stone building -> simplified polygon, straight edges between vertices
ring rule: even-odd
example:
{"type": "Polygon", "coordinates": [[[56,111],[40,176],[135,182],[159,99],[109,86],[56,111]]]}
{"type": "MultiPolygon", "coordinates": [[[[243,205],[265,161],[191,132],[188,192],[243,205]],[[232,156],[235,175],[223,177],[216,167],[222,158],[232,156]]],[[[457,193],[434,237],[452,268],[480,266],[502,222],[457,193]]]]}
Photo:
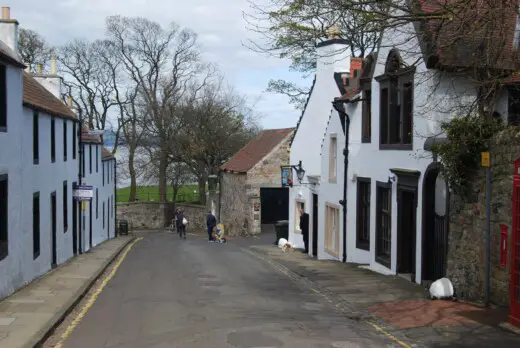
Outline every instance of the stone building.
{"type": "Polygon", "coordinates": [[[279,220],[288,220],[288,189],[281,186],[281,166],[289,166],[289,153],[290,141],[293,134],[294,128],[285,129],[272,129],[263,131],[239,151],[220,168],[220,191],[218,220],[224,224],[228,235],[238,235],[244,227],[250,234],[259,234],[263,227],[268,228],[279,220]]]}

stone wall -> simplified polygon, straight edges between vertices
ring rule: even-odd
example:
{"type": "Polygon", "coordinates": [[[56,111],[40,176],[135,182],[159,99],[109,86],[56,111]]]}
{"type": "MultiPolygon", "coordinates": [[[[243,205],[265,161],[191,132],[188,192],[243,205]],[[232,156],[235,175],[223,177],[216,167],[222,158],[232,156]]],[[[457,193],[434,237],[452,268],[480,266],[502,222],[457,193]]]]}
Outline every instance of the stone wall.
{"type": "Polygon", "coordinates": [[[221,172],[220,192],[221,196],[220,201],[220,215],[219,220],[225,225],[225,233],[232,236],[239,234],[244,222],[247,210],[248,200],[246,192],[246,174],[221,172]]]}
{"type": "Polygon", "coordinates": [[[117,221],[124,219],[129,222],[129,228],[132,230],[148,230],[163,229],[171,224],[173,218],[173,214],[176,208],[183,210],[189,222],[188,229],[194,231],[198,230],[205,231],[206,207],[202,205],[172,203],[146,202],[117,203],[117,221]]]}
{"type": "MultiPolygon", "coordinates": [[[[472,193],[463,203],[460,198],[453,195],[450,200],[450,224],[447,269],[447,276],[453,283],[458,296],[469,300],[479,300],[484,297],[485,263],[485,221],[486,215],[485,198],[485,172],[483,169],[476,173],[472,193]]],[[[491,203],[491,302],[500,305],[509,305],[509,287],[510,273],[512,206],[512,188],[515,158],[520,157],[520,131],[516,129],[507,129],[496,136],[492,143],[491,152],[493,164],[492,170],[493,174],[491,203]],[[500,224],[507,224],[509,235],[508,246],[507,265],[505,269],[500,268],[500,224]]]]}
{"type": "Polygon", "coordinates": [[[260,188],[265,187],[281,187],[281,166],[289,165],[290,157],[290,135],[267,156],[260,162],[255,165],[247,174],[246,189],[246,193],[248,197],[248,218],[250,229],[250,233],[257,234],[261,232],[261,215],[260,192],[260,188]]]}

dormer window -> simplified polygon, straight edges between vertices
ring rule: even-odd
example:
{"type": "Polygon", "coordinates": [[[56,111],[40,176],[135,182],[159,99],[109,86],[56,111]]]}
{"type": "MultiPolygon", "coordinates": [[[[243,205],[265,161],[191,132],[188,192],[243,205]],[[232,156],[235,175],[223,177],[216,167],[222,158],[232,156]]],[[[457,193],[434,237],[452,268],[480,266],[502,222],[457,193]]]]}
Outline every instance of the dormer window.
{"type": "Polygon", "coordinates": [[[370,54],[363,62],[362,71],[360,79],[360,88],[362,95],[362,143],[371,143],[371,135],[372,125],[371,121],[372,117],[372,110],[371,106],[372,102],[372,79],[374,71],[376,58],[375,54],[370,54]]]}
{"type": "Polygon", "coordinates": [[[413,81],[415,69],[404,66],[397,50],[390,50],[385,66],[385,73],[375,78],[380,83],[380,149],[407,150],[412,150],[413,114],[413,81]]]}

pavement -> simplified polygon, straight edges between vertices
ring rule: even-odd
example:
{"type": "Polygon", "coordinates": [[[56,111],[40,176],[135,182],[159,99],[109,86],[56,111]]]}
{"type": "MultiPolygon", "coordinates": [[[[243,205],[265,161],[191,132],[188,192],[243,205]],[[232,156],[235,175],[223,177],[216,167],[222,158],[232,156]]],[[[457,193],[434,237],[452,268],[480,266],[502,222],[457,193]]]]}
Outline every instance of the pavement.
{"type": "Polygon", "coordinates": [[[188,233],[186,241],[166,231],[143,232],[123,250],[130,240],[118,239],[108,242],[50,273],[0,304],[0,347],[27,347],[50,328],[56,328],[41,347],[46,348],[150,347],[245,348],[307,347],[326,348],[355,347],[520,347],[520,337],[497,327],[504,318],[504,312],[464,302],[426,300],[424,289],[398,277],[381,275],[352,265],[329,261],[317,261],[297,251],[284,253],[273,244],[274,235],[243,238],[231,238],[227,244],[208,243],[204,234],[188,233]],[[81,300],[78,294],[86,292],[94,278],[98,279],[81,300]],[[106,266],[119,253],[118,261],[106,266]],[[65,319],[58,327],[56,318],[65,319]],[[78,303],[70,312],[65,308],[78,303]]]}
{"type": "Polygon", "coordinates": [[[88,252],[72,259],[66,263],[49,272],[41,278],[31,283],[14,294],[0,302],[0,348],[31,348],[39,343],[56,324],[66,316],[71,307],[79,300],[89,287],[126,245],[130,242],[133,237],[123,236],[105,242],[88,252]]]}

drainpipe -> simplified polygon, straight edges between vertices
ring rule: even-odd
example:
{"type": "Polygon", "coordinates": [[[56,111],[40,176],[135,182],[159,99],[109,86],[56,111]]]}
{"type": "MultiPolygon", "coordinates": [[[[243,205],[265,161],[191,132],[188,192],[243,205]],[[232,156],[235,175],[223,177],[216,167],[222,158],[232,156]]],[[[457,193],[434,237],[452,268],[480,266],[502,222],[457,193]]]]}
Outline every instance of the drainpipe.
{"type": "Polygon", "coordinates": [[[343,199],[339,202],[343,208],[343,251],[342,262],[346,264],[347,254],[347,198],[348,158],[349,152],[348,148],[349,140],[349,132],[350,120],[344,109],[343,101],[338,101],[336,100],[332,103],[335,110],[339,113],[345,117],[345,147],[343,151],[344,159],[344,166],[343,189],[343,199]]]}

